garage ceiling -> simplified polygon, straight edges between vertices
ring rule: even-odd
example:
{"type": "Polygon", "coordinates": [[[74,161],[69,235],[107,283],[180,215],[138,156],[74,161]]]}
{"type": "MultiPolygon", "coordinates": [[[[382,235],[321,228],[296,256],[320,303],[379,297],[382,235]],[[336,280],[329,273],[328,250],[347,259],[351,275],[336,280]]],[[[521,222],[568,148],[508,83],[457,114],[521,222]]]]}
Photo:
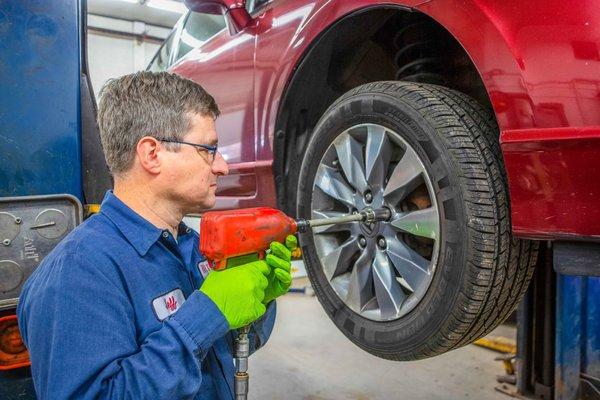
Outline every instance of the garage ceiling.
{"type": "Polygon", "coordinates": [[[88,0],[88,13],[108,17],[128,20],[133,21],[140,21],[149,24],[168,28],[172,28],[185,10],[185,7],[181,0],[88,0]]]}

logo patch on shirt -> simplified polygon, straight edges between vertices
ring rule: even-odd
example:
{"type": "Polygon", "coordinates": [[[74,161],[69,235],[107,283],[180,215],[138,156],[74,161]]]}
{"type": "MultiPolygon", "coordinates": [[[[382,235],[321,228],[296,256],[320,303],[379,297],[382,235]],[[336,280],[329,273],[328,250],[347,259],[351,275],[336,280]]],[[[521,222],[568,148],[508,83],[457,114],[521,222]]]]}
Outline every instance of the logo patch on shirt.
{"type": "Polygon", "coordinates": [[[198,264],[198,269],[201,274],[203,278],[207,278],[206,277],[212,269],[212,267],[209,261],[207,260],[203,260],[205,261],[200,261],[198,264]]]}
{"type": "Polygon", "coordinates": [[[156,315],[159,320],[162,321],[168,317],[176,312],[181,306],[185,300],[185,298],[181,289],[178,288],[156,298],[152,301],[152,305],[156,315]]]}

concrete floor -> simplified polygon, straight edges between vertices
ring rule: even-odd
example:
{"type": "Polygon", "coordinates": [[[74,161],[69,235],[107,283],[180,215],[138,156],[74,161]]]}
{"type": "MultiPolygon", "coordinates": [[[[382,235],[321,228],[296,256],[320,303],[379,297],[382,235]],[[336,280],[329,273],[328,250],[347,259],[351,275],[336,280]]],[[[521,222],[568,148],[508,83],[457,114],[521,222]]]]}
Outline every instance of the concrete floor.
{"type": "Polygon", "coordinates": [[[316,298],[299,294],[289,294],[278,300],[278,315],[275,328],[267,346],[251,357],[249,365],[250,381],[249,399],[297,399],[304,400],[349,399],[359,400],[374,399],[448,400],[459,399],[470,399],[485,400],[490,399],[507,400],[507,396],[495,391],[495,376],[503,373],[501,363],[493,360],[498,354],[486,349],[471,345],[431,359],[411,362],[394,362],[380,359],[361,350],[342,335],[326,315],[316,298]]]}

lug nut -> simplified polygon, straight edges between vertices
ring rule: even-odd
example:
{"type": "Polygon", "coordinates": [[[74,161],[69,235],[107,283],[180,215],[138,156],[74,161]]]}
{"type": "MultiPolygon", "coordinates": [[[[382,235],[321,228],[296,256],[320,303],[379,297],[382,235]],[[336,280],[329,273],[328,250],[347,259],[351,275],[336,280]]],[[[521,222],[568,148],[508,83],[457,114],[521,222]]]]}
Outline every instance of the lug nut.
{"type": "Polygon", "coordinates": [[[367,243],[365,238],[362,236],[360,236],[359,239],[359,244],[361,247],[365,247],[367,243]]]}
{"type": "Polygon", "coordinates": [[[379,248],[384,249],[386,248],[387,244],[386,239],[384,237],[380,237],[377,243],[379,248]]]}
{"type": "Polygon", "coordinates": [[[371,192],[372,191],[367,191],[364,196],[366,202],[369,203],[373,200],[373,196],[371,192]]]}
{"type": "Polygon", "coordinates": [[[9,239],[5,239],[4,238],[3,243],[5,246],[9,246],[11,244],[11,240],[9,239]]]}
{"type": "Polygon", "coordinates": [[[15,223],[17,224],[21,224],[22,220],[22,219],[18,217],[16,218],[15,219],[15,223]]]}

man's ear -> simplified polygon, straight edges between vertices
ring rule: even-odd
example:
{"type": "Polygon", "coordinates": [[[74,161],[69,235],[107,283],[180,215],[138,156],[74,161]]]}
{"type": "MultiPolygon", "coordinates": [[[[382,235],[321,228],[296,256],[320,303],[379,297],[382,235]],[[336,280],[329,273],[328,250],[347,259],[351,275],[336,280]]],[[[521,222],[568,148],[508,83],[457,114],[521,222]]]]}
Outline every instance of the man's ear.
{"type": "Polygon", "coordinates": [[[143,169],[152,174],[158,174],[161,170],[161,161],[159,156],[160,152],[165,150],[160,146],[160,142],[154,138],[149,136],[145,136],[138,141],[136,148],[136,152],[138,160],[143,169]]]}

